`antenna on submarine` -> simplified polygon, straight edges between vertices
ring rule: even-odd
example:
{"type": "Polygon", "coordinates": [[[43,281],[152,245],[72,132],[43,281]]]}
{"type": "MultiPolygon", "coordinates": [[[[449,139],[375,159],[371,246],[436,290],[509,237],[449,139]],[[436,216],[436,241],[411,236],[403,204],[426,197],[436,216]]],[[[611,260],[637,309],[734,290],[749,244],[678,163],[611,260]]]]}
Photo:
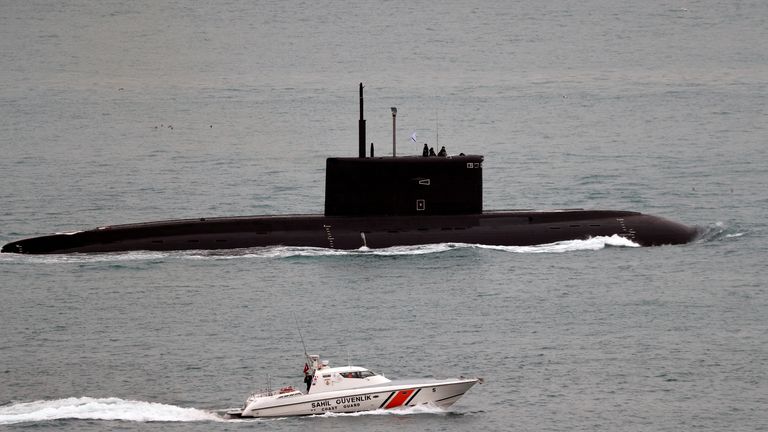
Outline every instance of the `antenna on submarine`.
{"type": "Polygon", "coordinates": [[[437,108],[435,109],[436,113],[436,147],[439,147],[439,125],[438,114],[438,110],[437,108]]]}
{"type": "Polygon", "coordinates": [[[396,122],[397,108],[395,107],[391,107],[392,118],[393,122],[393,157],[397,156],[396,155],[396,122]]]}
{"type": "Polygon", "coordinates": [[[359,158],[366,158],[366,125],[364,117],[363,83],[361,82],[359,85],[359,98],[360,108],[359,131],[359,158]]]}

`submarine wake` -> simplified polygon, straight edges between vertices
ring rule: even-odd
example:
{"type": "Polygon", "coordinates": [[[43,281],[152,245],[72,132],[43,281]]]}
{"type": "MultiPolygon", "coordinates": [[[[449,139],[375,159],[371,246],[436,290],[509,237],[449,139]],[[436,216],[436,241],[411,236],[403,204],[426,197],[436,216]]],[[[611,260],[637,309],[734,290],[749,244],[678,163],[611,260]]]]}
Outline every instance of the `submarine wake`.
{"type": "Polygon", "coordinates": [[[45,264],[96,264],[103,263],[117,265],[127,265],[133,262],[165,262],[175,260],[219,260],[315,258],[349,256],[353,257],[376,256],[386,257],[428,255],[446,253],[459,250],[487,250],[512,253],[531,254],[545,254],[587,251],[597,251],[611,247],[634,248],[640,245],[618,235],[611,236],[599,236],[584,240],[570,240],[531,246],[500,246],[460,243],[443,243],[407,246],[396,246],[379,249],[360,248],[353,250],[343,250],[314,247],[276,246],[212,251],[202,250],[160,252],[154,251],[133,251],[129,252],[32,255],[0,254],[0,262],[19,262],[45,264]]]}
{"type": "Polygon", "coordinates": [[[213,412],[192,408],[187,408],[160,403],[110,398],[72,397],[72,398],[17,403],[0,407],[0,425],[43,422],[54,420],[74,419],[83,420],[115,420],[139,422],[180,422],[227,421],[213,412]]]}
{"type": "Polygon", "coordinates": [[[716,222],[705,227],[701,228],[701,232],[696,242],[702,242],[706,243],[732,239],[741,237],[747,235],[748,233],[738,227],[731,227],[722,222],[716,222]]]}
{"type": "Polygon", "coordinates": [[[534,246],[500,246],[476,245],[480,248],[519,253],[560,253],[584,251],[595,251],[611,247],[641,247],[641,245],[618,235],[600,236],[594,237],[584,240],[569,240],[534,246]]]}

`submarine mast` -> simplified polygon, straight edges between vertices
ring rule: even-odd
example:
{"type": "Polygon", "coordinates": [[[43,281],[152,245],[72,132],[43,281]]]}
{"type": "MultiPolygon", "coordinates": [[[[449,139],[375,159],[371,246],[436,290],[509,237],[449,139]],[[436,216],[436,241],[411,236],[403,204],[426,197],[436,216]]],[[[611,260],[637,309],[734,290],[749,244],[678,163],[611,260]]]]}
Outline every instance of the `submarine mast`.
{"type": "Polygon", "coordinates": [[[364,118],[364,110],[363,89],[364,87],[362,81],[359,85],[360,114],[359,125],[359,158],[365,158],[366,156],[365,144],[366,140],[366,122],[364,118]]]}
{"type": "Polygon", "coordinates": [[[396,122],[397,108],[395,107],[391,107],[392,116],[393,124],[393,157],[396,157],[396,122]]]}

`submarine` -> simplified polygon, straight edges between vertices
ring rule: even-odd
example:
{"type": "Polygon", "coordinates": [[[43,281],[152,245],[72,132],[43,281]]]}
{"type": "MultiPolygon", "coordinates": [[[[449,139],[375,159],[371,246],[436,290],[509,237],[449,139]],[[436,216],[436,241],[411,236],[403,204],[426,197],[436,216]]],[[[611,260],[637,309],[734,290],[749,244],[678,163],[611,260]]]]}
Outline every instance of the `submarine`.
{"type": "Polygon", "coordinates": [[[380,248],[439,243],[456,243],[510,246],[525,246],[617,235],[643,246],[675,245],[689,243],[698,236],[698,229],[660,217],[631,211],[575,209],[487,211],[483,209],[482,171],[484,159],[483,155],[419,156],[397,156],[394,136],[396,108],[392,108],[393,124],[393,156],[374,157],[374,148],[366,155],[366,121],[364,117],[363,83],[359,84],[359,157],[331,157],[326,160],[325,202],[324,214],[267,215],[230,217],[209,217],[102,226],[93,229],[48,235],[14,241],[1,247],[4,253],[39,254],[95,253],[132,251],[213,250],[274,246],[299,246],[338,249],[380,248]]]}

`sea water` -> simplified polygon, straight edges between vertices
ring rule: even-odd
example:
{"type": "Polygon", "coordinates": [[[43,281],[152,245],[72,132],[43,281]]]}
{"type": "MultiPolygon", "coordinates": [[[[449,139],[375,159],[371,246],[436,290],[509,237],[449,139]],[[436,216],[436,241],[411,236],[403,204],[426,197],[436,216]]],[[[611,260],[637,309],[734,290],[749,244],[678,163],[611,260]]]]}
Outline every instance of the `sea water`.
{"type": "Polygon", "coordinates": [[[703,1],[620,3],[599,0],[573,3],[451,1],[433,4],[401,1],[327,2],[103,2],[7,1],[0,6],[0,242],[112,224],[177,218],[323,212],[325,157],[357,155],[358,82],[365,82],[367,132],[378,156],[392,155],[391,107],[397,107],[397,154],[419,154],[424,143],[453,153],[484,154],[484,208],[594,208],[643,211],[702,228],[702,237],[688,245],[641,248],[620,238],[601,238],[522,248],[451,244],[350,251],[277,247],[222,251],[144,252],[34,256],[0,254],[0,427],[11,430],[529,430],[768,430],[768,293],[766,289],[766,124],[768,5],[761,1],[703,1]],[[304,360],[299,328],[307,348],[336,364],[359,364],[392,378],[479,376],[485,379],[448,410],[422,407],[401,411],[250,421],[226,420],[221,414],[267,383],[300,385],[304,360]]]}

